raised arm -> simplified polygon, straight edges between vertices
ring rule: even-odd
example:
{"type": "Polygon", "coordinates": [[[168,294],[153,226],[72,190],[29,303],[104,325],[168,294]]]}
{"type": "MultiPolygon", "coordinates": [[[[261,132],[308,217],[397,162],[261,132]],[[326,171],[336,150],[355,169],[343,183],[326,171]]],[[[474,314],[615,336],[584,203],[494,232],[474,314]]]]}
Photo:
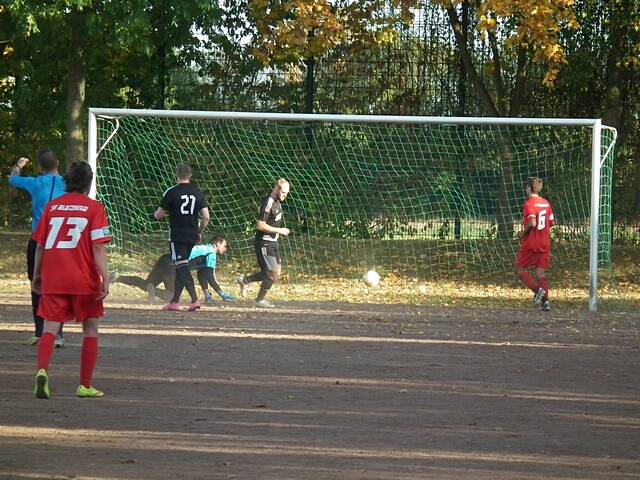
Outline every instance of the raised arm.
{"type": "Polygon", "coordinates": [[[10,173],[10,177],[17,176],[21,175],[21,170],[28,164],[29,160],[27,157],[20,157],[12,169],[10,173]]]}

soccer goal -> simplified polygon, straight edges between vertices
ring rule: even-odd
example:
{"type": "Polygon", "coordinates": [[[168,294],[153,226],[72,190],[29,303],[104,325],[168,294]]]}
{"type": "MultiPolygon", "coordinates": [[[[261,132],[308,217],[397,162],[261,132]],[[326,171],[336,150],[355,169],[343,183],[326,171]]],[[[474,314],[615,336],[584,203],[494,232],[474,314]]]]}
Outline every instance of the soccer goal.
{"type": "Polygon", "coordinates": [[[594,119],[556,119],[416,117],[134,110],[94,108],[89,110],[89,160],[97,171],[93,194],[104,202],[114,232],[111,259],[120,271],[148,269],[152,257],[166,251],[167,226],[151,217],[165,189],[175,184],[174,171],[179,162],[192,165],[194,182],[207,194],[213,219],[207,233],[223,232],[231,244],[224,268],[231,272],[254,268],[253,235],[259,201],[269,192],[275,180],[285,176],[292,184],[291,194],[284,204],[285,223],[293,235],[280,240],[286,281],[319,277],[358,278],[371,268],[383,275],[431,280],[481,280],[513,275],[513,263],[518,246],[516,232],[520,227],[525,182],[529,176],[539,176],[546,182],[542,194],[551,201],[559,224],[553,231],[553,268],[577,273],[589,287],[589,309],[597,309],[598,270],[611,264],[611,192],[615,130],[594,119]]]}

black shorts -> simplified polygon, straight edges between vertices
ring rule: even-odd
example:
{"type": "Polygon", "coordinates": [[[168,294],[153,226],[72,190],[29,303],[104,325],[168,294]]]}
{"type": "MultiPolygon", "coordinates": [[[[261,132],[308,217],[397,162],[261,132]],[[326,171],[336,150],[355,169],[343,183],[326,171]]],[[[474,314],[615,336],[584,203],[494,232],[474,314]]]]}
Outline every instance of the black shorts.
{"type": "Polygon", "coordinates": [[[170,244],[170,249],[171,257],[174,263],[188,262],[189,257],[194,246],[194,243],[179,243],[171,241],[170,244]]]}
{"type": "Polygon", "coordinates": [[[255,244],[255,250],[257,261],[261,271],[270,271],[277,270],[281,263],[281,258],[277,242],[261,242],[255,244]]]}

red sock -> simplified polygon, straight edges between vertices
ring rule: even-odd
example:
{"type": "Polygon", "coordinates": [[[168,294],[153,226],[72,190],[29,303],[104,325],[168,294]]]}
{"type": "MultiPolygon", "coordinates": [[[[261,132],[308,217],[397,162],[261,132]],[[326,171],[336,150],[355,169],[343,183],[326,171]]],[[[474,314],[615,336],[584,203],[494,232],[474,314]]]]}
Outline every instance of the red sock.
{"type": "Polygon", "coordinates": [[[98,351],[98,337],[84,337],[81,354],[80,384],[86,387],[92,387],[92,375],[97,361],[98,351]]]}
{"type": "Polygon", "coordinates": [[[52,356],[53,349],[53,345],[55,340],[55,335],[49,332],[46,332],[42,334],[38,343],[37,360],[37,369],[43,369],[48,370],[50,361],[52,356]]]}
{"type": "Polygon", "coordinates": [[[518,276],[522,283],[533,291],[534,293],[538,291],[539,285],[531,276],[527,271],[520,273],[519,272],[518,276]]]}
{"type": "Polygon", "coordinates": [[[539,278],[540,286],[545,292],[544,301],[548,300],[548,296],[549,290],[548,283],[546,278],[541,278],[540,280],[539,278]]]}

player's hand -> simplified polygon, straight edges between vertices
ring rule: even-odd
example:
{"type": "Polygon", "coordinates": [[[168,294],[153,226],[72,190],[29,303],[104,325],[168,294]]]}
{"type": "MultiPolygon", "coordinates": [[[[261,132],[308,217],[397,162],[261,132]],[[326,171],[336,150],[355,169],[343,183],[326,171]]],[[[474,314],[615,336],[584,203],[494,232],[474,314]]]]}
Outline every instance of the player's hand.
{"type": "Polygon", "coordinates": [[[21,157],[17,160],[16,164],[20,169],[24,168],[29,162],[29,159],[26,157],[21,157]]]}
{"type": "Polygon", "coordinates": [[[284,236],[288,236],[290,234],[290,230],[289,229],[285,227],[286,228],[280,228],[280,232],[279,233],[284,236]]]}
{"type": "Polygon", "coordinates": [[[523,239],[525,235],[525,231],[523,230],[519,231],[518,231],[517,235],[520,241],[521,240],[523,239]]]}
{"type": "Polygon", "coordinates": [[[109,282],[106,282],[102,281],[100,287],[100,292],[98,297],[96,299],[101,300],[108,296],[109,292],[109,282]]]}
{"type": "Polygon", "coordinates": [[[223,291],[221,291],[220,290],[219,295],[223,301],[228,302],[233,302],[235,301],[235,297],[234,296],[223,291]]]}
{"type": "Polygon", "coordinates": [[[39,275],[38,277],[34,277],[32,281],[31,282],[31,291],[32,291],[37,294],[40,294],[41,290],[41,278],[39,275]]]}

